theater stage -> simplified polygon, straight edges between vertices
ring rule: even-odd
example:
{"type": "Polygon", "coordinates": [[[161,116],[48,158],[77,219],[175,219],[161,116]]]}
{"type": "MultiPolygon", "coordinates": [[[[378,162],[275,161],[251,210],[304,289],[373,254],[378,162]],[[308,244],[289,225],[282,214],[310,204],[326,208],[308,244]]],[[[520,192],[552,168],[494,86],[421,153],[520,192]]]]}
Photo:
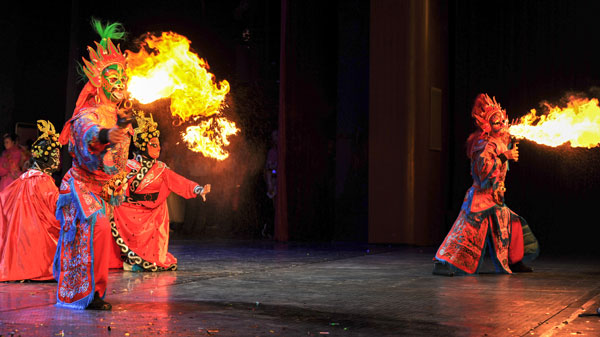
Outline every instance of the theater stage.
{"type": "Polygon", "coordinates": [[[176,241],[171,244],[171,252],[179,259],[179,270],[175,272],[149,273],[111,272],[107,300],[114,305],[110,312],[68,310],[54,307],[56,283],[0,283],[0,335],[5,336],[321,336],[560,336],[570,335],[600,336],[600,316],[578,317],[582,313],[593,313],[600,305],[600,264],[597,257],[542,255],[532,264],[535,273],[507,275],[482,274],[478,276],[456,277],[435,276],[431,274],[434,249],[346,244],[280,244],[268,242],[222,242],[176,241]]]}

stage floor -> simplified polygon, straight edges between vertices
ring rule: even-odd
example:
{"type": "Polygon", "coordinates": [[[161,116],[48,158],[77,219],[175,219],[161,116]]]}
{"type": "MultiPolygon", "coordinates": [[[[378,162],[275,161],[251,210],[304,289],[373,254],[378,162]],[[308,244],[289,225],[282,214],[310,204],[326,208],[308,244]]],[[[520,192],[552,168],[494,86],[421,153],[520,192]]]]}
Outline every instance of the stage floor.
{"type": "Polygon", "coordinates": [[[600,336],[600,316],[578,317],[582,313],[594,312],[600,305],[600,264],[597,257],[551,257],[543,255],[531,264],[535,269],[534,273],[507,275],[483,274],[477,276],[455,277],[433,276],[431,272],[434,249],[340,244],[282,244],[267,242],[218,242],[174,241],[170,251],[180,260],[177,272],[143,273],[111,271],[107,300],[114,306],[110,312],[68,310],[55,307],[56,283],[0,283],[0,336],[161,336],[506,336],[562,336],[569,335],[600,336]]]}

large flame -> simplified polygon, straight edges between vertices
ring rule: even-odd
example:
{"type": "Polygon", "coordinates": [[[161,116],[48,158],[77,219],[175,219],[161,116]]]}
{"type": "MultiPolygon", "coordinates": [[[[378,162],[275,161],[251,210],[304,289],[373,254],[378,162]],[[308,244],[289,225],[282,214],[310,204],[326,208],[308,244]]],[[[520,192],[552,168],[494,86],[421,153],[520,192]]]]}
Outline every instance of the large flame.
{"type": "Polygon", "coordinates": [[[519,139],[526,139],[531,140],[537,143],[554,147],[567,143],[572,147],[584,147],[589,148],[598,146],[600,143],[600,109],[597,99],[571,98],[566,107],[564,108],[547,104],[548,112],[538,116],[536,109],[532,109],[530,113],[524,116],[519,120],[518,124],[510,126],[509,133],[519,139]]]}
{"type": "MultiPolygon", "coordinates": [[[[214,75],[208,72],[209,67],[207,63],[196,54],[190,51],[190,41],[185,37],[172,32],[163,32],[161,36],[149,36],[145,39],[141,49],[138,53],[127,51],[128,71],[128,90],[131,97],[136,99],[143,104],[147,104],[162,98],[171,97],[171,113],[178,122],[196,122],[200,119],[220,114],[230,87],[226,80],[216,83],[214,75]]],[[[230,143],[222,140],[221,136],[235,134],[238,130],[233,122],[229,121],[223,117],[217,117],[218,122],[204,121],[196,127],[188,127],[183,136],[186,141],[190,149],[210,157],[222,160],[229,155],[221,148],[230,143]]]]}

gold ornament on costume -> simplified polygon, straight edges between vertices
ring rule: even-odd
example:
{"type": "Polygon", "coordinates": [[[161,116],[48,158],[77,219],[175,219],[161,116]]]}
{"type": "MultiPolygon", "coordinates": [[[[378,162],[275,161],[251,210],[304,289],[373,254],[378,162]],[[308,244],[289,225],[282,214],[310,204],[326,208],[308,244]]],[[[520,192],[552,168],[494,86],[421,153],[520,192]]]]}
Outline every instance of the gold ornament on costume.
{"type": "Polygon", "coordinates": [[[32,156],[36,159],[44,159],[44,162],[48,160],[48,156],[56,149],[60,149],[61,145],[58,141],[59,136],[56,132],[54,125],[50,121],[42,120],[38,120],[37,125],[40,135],[37,139],[32,145],[32,151],[31,149],[32,156]]]}
{"type": "Polygon", "coordinates": [[[102,198],[107,201],[111,201],[111,197],[124,198],[124,195],[127,188],[128,183],[127,176],[127,172],[121,170],[120,172],[111,177],[102,187],[102,198]]]}
{"type": "Polygon", "coordinates": [[[152,138],[159,137],[160,133],[158,129],[158,125],[153,119],[152,114],[147,117],[145,116],[143,111],[135,111],[134,116],[137,122],[137,126],[134,130],[134,134],[133,138],[135,147],[141,151],[145,151],[148,143],[152,138]]]}

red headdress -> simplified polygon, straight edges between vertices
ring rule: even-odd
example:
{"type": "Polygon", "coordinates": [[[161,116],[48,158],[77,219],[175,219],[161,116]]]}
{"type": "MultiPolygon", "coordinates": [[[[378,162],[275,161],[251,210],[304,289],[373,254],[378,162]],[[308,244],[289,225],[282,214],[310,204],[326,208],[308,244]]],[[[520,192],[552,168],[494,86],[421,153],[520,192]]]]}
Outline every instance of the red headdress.
{"type": "Polygon", "coordinates": [[[476,123],[481,129],[484,133],[488,133],[491,131],[490,118],[494,115],[500,113],[502,121],[507,121],[506,111],[502,109],[499,103],[497,103],[495,97],[492,99],[486,94],[482,94],[484,93],[478,95],[476,99],[471,113],[476,123]]]}
{"type": "Polygon", "coordinates": [[[124,70],[126,66],[126,57],[121,51],[119,45],[115,46],[111,39],[121,39],[125,34],[120,23],[114,23],[104,26],[99,20],[93,19],[92,25],[101,38],[100,42],[95,42],[96,50],[88,45],[89,60],[83,59],[82,71],[89,80],[81,91],[76,103],[75,112],[73,116],[66,122],[60,135],[59,142],[64,145],[68,142],[72,120],[78,116],[77,112],[79,111],[89,98],[97,94],[97,90],[101,85],[101,79],[103,70],[110,65],[119,64],[124,70]]]}
{"type": "Polygon", "coordinates": [[[84,64],[83,71],[93,86],[98,88],[101,84],[101,79],[102,71],[107,67],[116,63],[125,69],[126,59],[120,49],[120,46],[115,46],[110,38],[103,38],[106,42],[106,48],[101,43],[95,42],[97,48],[95,51],[92,47],[88,46],[89,56],[90,60],[89,61],[82,57],[84,64]]]}
{"type": "Polygon", "coordinates": [[[503,122],[507,123],[507,118],[506,111],[501,108],[500,104],[496,102],[495,97],[492,99],[486,94],[481,93],[477,97],[473,106],[471,114],[480,129],[469,136],[466,143],[467,151],[467,156],[471,159],[476,147],[476,145],[480,139],[485,138],[489,135],[491,129],[490,118],[496,114],[500,114],[503,122]]]}

